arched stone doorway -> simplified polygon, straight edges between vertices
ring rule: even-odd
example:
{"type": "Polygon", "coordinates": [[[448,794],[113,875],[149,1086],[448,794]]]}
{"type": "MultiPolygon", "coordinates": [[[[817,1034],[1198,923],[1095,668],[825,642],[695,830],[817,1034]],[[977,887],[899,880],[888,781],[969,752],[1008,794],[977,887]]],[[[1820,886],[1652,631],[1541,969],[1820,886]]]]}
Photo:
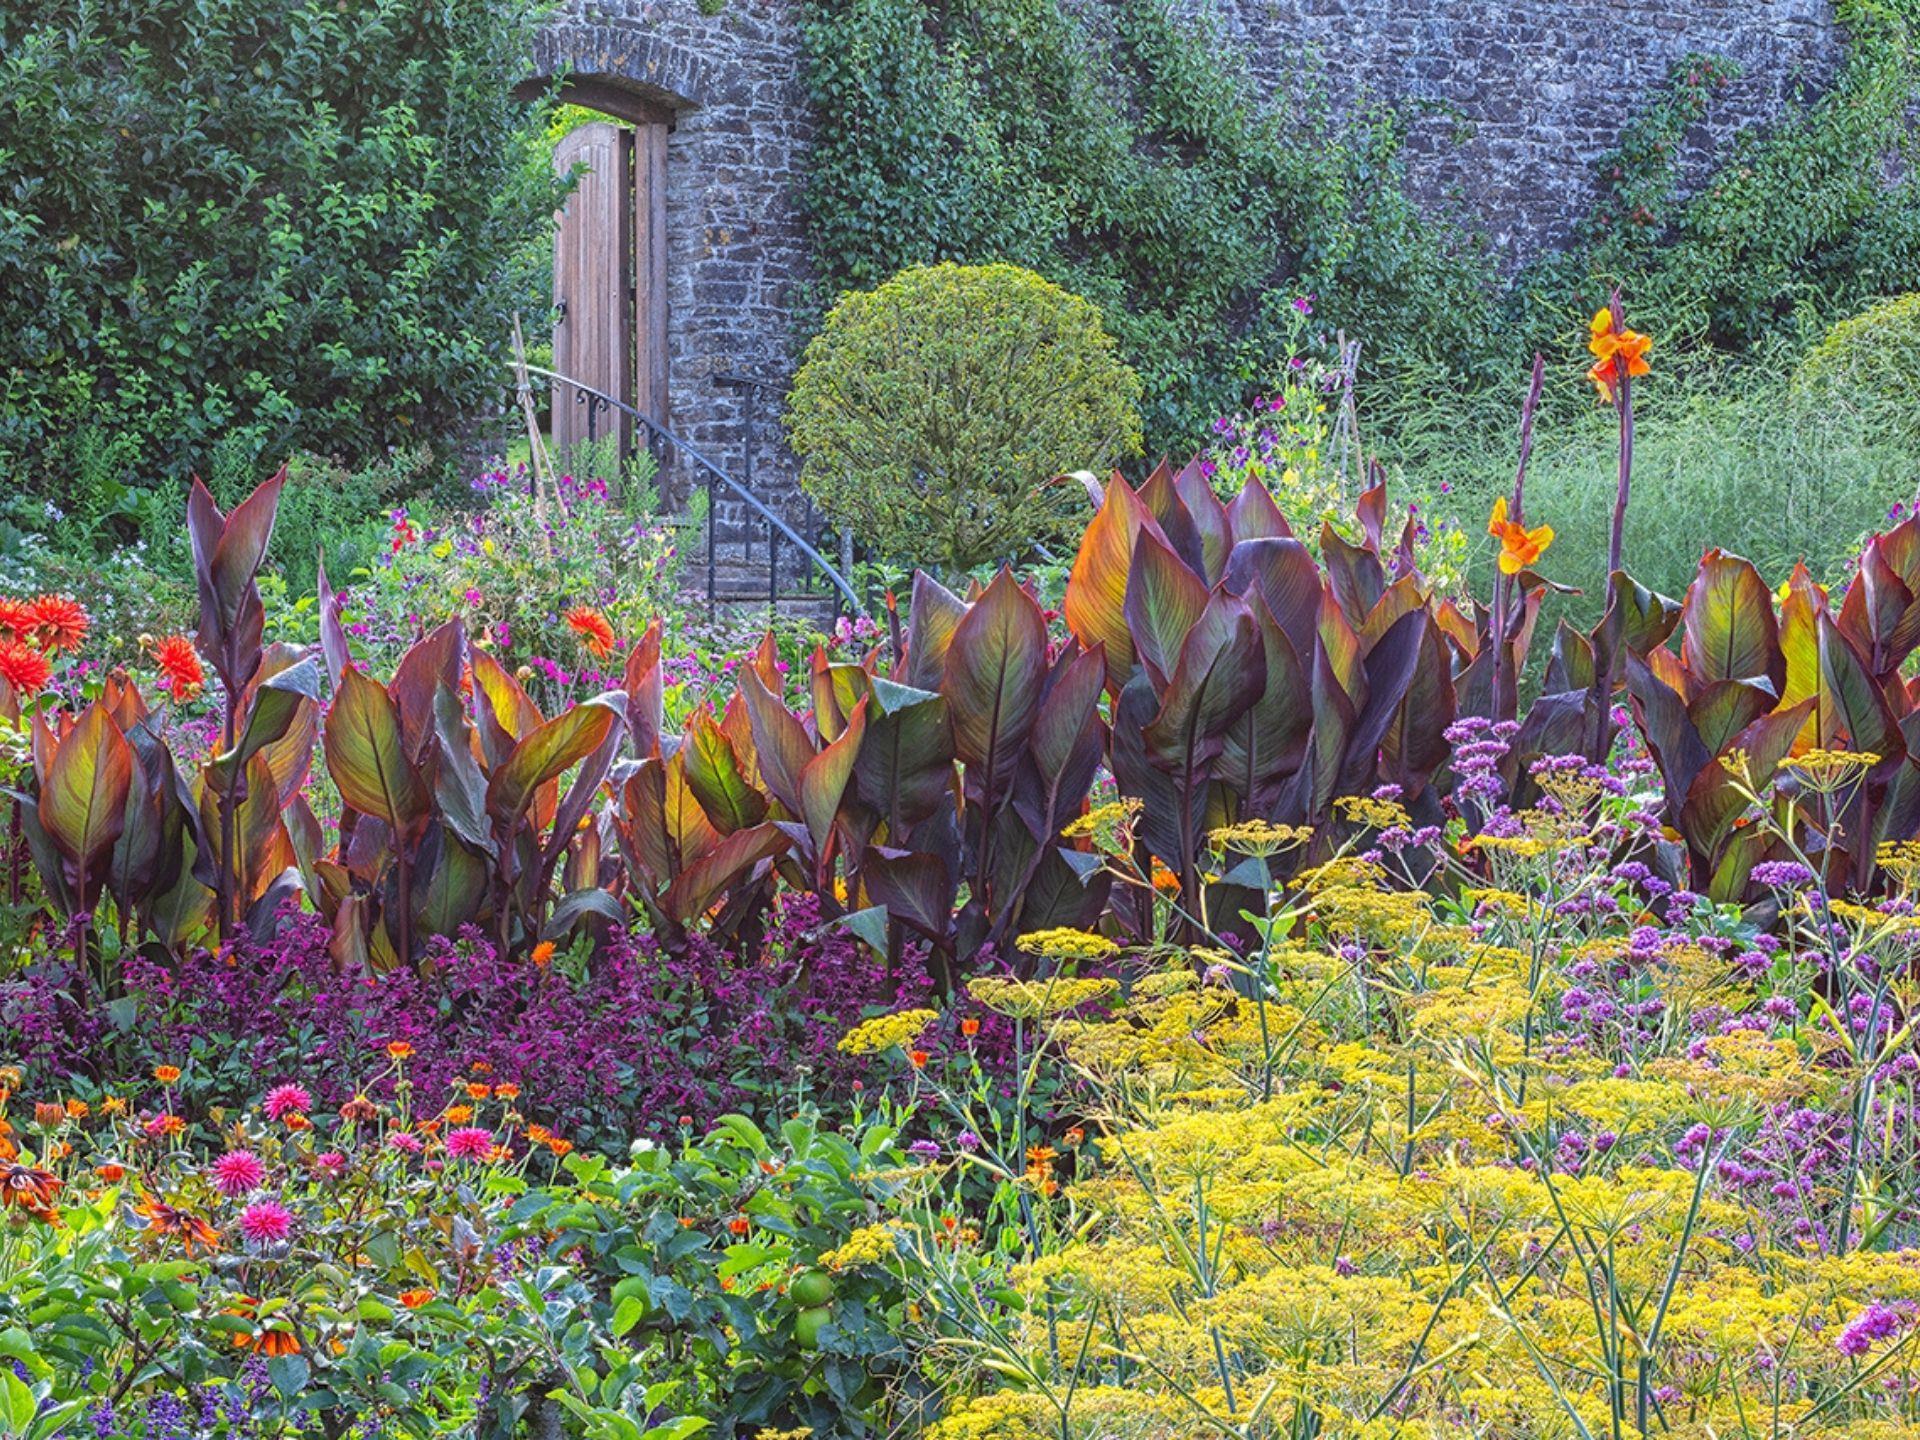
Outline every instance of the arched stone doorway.
{"type": "MultiPolygon", "coordinates": [[[[679,115],[698,106],[698,95],[668,88],[661,77],[695,88],[699,69],[669,47],[643,36],[621,36],[611,45],[594,32],[576,33],[564,27],[541,33],[534,77],[522,83],[521,93],[550,94],[553,75],[563,76],[556,99],[606,117],[571,129],[556,146],[554,164],[563,173],[579,170],[579,179],[557,221],[554,252],[553,369],[631,404],[662,425],[670,424],[668,281],[668,140],[679,115]]],[[[585,394],[554,394],[551,441],[559,454],[588,439],[614,436],[624,457],[636,440],[630,418],[593,407],[585,394]]]]}

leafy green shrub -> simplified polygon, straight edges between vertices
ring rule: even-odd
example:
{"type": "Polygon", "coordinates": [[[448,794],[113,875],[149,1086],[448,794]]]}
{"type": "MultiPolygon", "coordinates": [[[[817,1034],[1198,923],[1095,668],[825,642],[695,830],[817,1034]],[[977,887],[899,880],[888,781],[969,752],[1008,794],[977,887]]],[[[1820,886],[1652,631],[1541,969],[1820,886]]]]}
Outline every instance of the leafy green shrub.
{"type": "Polygon", "coordinates": [[[1795,376],[1797,395],[1805,402],[1857,420],[1864,428],[1886,427],[1920,440],[1920,301],[1920,291],[1884,301],[1833,326],[1822,341],[1805,356],[1795,376]]]}
{"type": "Polygon", "coordinates": [[[1062,470],[1103,469],[1140,449],[1139,378],[1119,361],[1095,306],[1016,266],[943,264],[906,270],[875,290],[844,295],[807,349],[790,400],[787,420],[794,448],[804,460],[803,485],[831,516],[881,553],[962,568],[1022,552],[1030,542],[1056,537],[1084,502],[1077,492],[1047,486],[1062,470]]]}
{"type": "Polygon", "coordinates": [[[495,359],[508,314],[539,291],[535,281],[558,192],[534,116],[504,82],[522,66],[535,6],[462,0],[434,7],[389,0],[342,6],[329,0],[53,4],[0,11],[0,474],[47,490],[68,509],[75,445],[111,448],[109,471],[121,482],[209,473],[216,438],[230,435],[252,473],[301,448],[361,464],[391,449],[439,444],[496,388],[495,359]]]}

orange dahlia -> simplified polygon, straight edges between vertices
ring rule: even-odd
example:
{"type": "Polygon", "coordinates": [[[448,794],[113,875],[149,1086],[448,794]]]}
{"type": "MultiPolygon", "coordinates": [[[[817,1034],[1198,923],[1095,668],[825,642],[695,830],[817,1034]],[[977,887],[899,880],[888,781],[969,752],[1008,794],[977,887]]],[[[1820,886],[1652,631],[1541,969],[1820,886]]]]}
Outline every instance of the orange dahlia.
{"type": "Polygon", "coordinates": [[[30,601],[14,596],[0,596],[0,639],[24,639],[33,624],[33,607],[30,601]]]}
{"type": "Polygon", "coordinates": [[[21,641],[10,639],[0,639],[0,678],[23,696],[31,697],[39,693],[51,678],[52,668],[46,656],[21,641]]]}
{"type": "Polygon", "coordinates": [[[48,651],[77,650],[84,641],[90,627],[90,617],[78,601],[69,596],[42,593],[31,602],[31,625],[42,647],[48,651]]]}
{"type": "Polygon", "coordinates": [[[204,686],[205,678],[203,667],[192,641],[184,635],[172,635],[158,639],[153,648],[153,657],[159,673],[159,688],[177,701],[184,701],[198,695],[204,686]]]}
{"type": "Polygon", "coordinates": [[[598,659],[606,659],[613,653],[615,642],[613,629],[604,614],[590,606],[580,605],[568,610],[563,619],[587,651],[598,659]]]}

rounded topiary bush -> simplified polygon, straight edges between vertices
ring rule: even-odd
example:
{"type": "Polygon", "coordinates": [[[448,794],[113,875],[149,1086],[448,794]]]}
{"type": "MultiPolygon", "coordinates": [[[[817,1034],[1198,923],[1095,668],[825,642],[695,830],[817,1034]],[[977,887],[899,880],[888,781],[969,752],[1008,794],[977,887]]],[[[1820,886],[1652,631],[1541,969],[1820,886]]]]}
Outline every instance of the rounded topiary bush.
{"type": "Polygon", "coordinates": [[[1795,392],[1802,402],[1878,427],[1920,437],[1920,331],[1920,291],[1888,299],[1834,325],[1802,361],[1795,376],[1795,392]]]}
{"type": "Polygon", "coordinates": [[[882,556],[959,570],[1013,555],[1065,531],[1086,507],[1082,488],[1047,483],[1063,471],[1104,468],[1140,450],[1139,379],[1119,358],[1094,305],[1017,266],[943,264],[907,269],[872,291],[844,294],[807,350],[789,401],[787,421],[805,487],[832,519],[882,556]]]}

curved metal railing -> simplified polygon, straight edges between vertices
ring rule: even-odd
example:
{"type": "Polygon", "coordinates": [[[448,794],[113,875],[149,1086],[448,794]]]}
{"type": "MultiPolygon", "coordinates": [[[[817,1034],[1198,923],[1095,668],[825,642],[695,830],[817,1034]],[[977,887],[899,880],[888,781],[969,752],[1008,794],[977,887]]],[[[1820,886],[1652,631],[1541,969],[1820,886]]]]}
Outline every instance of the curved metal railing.
{"type": "Polygon", "coordinates": [[[614,409],[631,418],[646,431],[650,448],[656,443],[677,451],[704,473],[710,498],[708,520],[709,545],[708,568],[709,603],[714,599],[714,573],[713,534],[717,520],[710,501],[716,485],[721,486],[767,524],[769,537],[769,602],[778,598],[778,547],[783,539],[840,592],[855,615],[865,614],[867,609],[846,577],[792,526],[703,451],[678,436],[632,404],[578,380],[543,367],[525,365],[526,374],[544,378],[557,389],[562,385],[574,390],[576,401],[589,404],[589,435],[595,432],[591,420],[599,409],[614,409]]]}

